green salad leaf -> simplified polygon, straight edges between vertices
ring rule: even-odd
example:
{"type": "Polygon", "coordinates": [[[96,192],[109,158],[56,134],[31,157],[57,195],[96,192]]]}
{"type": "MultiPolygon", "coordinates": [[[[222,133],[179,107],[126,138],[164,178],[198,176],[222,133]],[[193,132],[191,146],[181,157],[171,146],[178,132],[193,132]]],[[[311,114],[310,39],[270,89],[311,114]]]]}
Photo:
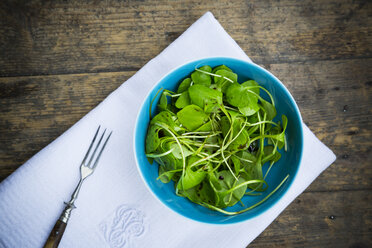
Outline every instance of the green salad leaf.
{"type": "Polygon", "coordinates": [[[212,68],[209,66],[202,66],[196,71],[195,71],[191,74],[191,78],[194,84],[198,84],[203,85],[209,87],[211,84],[212,80],[211,76],[203,72],[212,72],[212,68]]]}
{"type": "Polygon", "coordinates": [[[223,97],[221,92],[202,85],[192,85],[188,90],[188,91],[190,98],[191,103],[196,105],[203,109],[207,113],[215,112],[219,109],[219,105],[221,105],[223,97]]]}
{"type": "Polygon", "coordinates": [[[148,128],[145,145],[146,155],[151,163],[153,159],[159,166],[159,179],[164,183],[175,182],[175,192],[178,196],[187,198],[192,202],[228,215],[243,213],[261,204],[277,191],[289,177],[288,174],[278,186],[261,200],[250,206],[244,207],[241,211],[232,212],[225,209],[242,202],[242,197],[255,197],[268,189],[267,175],[272,167],[281,157],[280,149],[287,150],[286,137],[286,131],[288,120],[285,115],[281,116],[281,121],[274,121],[277,114],[274,100],[269,91],[253,80],[249,80],[242,83],[238,83],[238,75],[225,65],[221,65],[213,68],[207,65],[196,69],[178,85],[176,92],[163,89],[157,108],[158,112],[151,120],[148,128]],[[261,91],[268,95],[269,101],[261,96],[261,91]],[[267,163],[269,167],[264,175],[263,168],[267,163]]]}

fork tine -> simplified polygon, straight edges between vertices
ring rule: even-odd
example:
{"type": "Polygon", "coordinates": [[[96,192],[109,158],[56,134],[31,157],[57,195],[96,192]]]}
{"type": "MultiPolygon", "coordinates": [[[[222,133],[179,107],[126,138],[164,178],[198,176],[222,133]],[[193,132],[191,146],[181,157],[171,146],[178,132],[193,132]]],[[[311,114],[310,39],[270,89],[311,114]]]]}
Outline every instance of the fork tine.
{"type": "Polygon", "coordinates": [[[96,159],[93,166],[92,165],[92,169],[96,169],[95,168],[97,165],[100,157],[110,137],[111,137],[112,132],[112,130],[106,139],[96,159]]]}
{"type": "Polygon", "coordinates": [[[96,145],[94,150],[93,153],[92,153],[89,161],[87,165],[86,163],[86,166],[90,167],[92,161],[97,151],[104,136],[106,131],[106,129],[105,129],[100,138],[97,144],[96,145]]]}
{"type": "Polygon", "coordinates": [[[87,159],[91,149],[96,139],[99,132],[101,126],[99,124],[99,126],[94,136],[92,141],[91,142],[89,147],[81,164],[84,164],[86,160],[87,159]]]}

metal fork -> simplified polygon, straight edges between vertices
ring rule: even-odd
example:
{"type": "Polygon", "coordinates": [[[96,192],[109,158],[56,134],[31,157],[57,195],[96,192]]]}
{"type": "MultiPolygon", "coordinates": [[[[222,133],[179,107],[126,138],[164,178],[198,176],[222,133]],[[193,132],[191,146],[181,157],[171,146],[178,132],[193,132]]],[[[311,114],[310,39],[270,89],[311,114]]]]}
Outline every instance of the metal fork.
{"type": "Polygon", "coordinates": [[[71,214],[71,212],[75,207],[74,203],[78,196],[81,186],[85,179],[93,173],[98,163],[100,157],[108,141],[111,136],[112,132],[108,135],[100,149],[97,156],[95,156],[106,133],[106,128],[103,132],[94,148],[92,154],[91,151],[92,149],[97,137],[100,130],[100,126],[99,126],[81,164],[80,169],[80,180],[77,186],[72,194],[71,198],[69,202],[65,202],[66,206],[60,217],[57,221],[46,242],[43,248],[55,248],[59,245],[71,214]]]}

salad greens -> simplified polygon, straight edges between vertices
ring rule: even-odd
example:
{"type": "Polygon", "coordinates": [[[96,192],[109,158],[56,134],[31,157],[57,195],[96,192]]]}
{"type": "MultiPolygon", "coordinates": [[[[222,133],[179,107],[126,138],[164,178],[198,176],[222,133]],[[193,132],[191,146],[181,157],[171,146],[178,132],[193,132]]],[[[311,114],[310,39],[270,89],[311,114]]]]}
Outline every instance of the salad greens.
{"type": "Polygon", "coordinates": [[[146,140],[146,155],[151,163],[155,160],[159,165],[159,179],[164,183],[175,181],[175,191],[178,196],[186,197],[193,202],[228,215],[238,214],[249,210],[261,204],[280,188],[283,183],[289,178],[288,174],[281,183],[262,200],[237,212],[230,212],[223,209],[236,204],[246,195],[253,197],[268,189],[268,184],[265,180],[271,168],[281,157],[278,149],[287,148],[285,132],[287,125],[287,117],[283,114],[281,123],[272,121],[276,115],[275,101],[269,92],[252,79],[238,84],[238,75],[225,65],[221,65],[214,68],[206,65],[197,69],[180,83],[176,92],[163,90],[157,107],[159,112],[151,119],[148,129],[146,140]],[[269,168],[264,176],[262,167],[265,163],[269,163],[269,168]],[[263,99],[260,94],[261,90],[269,96],[270,101],[263,99]]]}

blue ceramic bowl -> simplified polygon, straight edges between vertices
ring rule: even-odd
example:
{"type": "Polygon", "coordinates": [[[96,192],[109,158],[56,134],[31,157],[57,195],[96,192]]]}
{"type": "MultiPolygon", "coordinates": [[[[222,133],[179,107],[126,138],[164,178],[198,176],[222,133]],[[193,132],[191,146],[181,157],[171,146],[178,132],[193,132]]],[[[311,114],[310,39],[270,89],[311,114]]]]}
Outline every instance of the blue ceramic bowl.
{"type": "MultiPolygon", "coordinates": [[[[145,183],[158,200],[171,209],[185,217],[202,222],[216,224],[227,224],[240,222],[255,217],[264,212],[277,203],[280,198],[286,193],[294,180],[300,164],[303,147],[303,133],[301,116],[298,107],[290,93],[280,81],[268,71],[257,65],[249,62],[231,58],[214,57],[202,59],[185,64],[177,68],[166,75],[154,86],[145,99],[140,109],[136,122],[134,140],[134,151],[139,171],[145,183]],[[277,110],[276,121],[280,120],[282,113],[288,117],[288,124],[286,132],[288,144],[288,148],[287,152],[281,151],[282,155],[281,159],[273,166],[267,178],[266,177],[269,187],[261,196],[245,196],[241,199],[245,206],[249,206],[259,201],[276,188],[286,175],[290,175],[287,181],[283,184],[281,188],[270,197],[262,204],[251,210],[241,214],[232,216],[228,216],[193,203],[185,198],[176,195],[173,182],[166,184],[157,179],[158,175],[158,166],[156,163],[150,164],[145,155],[145,139],[150,119],[149,114],[150,103],[158,90],[162,88],[176,91],[178,84],[186,77],[198,67],[205,65],[213,67],[223,64],[226,65],[238,74],[238,81],[241,83],[249,79],[253,79],[266,88],[272,95],[275,101],[277,110]]],[[[237,211],[244,208],[239,203],[232,207],[229,207],[225,210],[232,211],[237,211]]],[[[156,107],[159,97],[154,102],[151,110],[153,114],[156,112],[156,107]]],[[[265,174],[269,164],[264,164],[263,169],[265,174]]],[[[263,98],[269,99],[266,94],[260,93],[263,98]]]]}

